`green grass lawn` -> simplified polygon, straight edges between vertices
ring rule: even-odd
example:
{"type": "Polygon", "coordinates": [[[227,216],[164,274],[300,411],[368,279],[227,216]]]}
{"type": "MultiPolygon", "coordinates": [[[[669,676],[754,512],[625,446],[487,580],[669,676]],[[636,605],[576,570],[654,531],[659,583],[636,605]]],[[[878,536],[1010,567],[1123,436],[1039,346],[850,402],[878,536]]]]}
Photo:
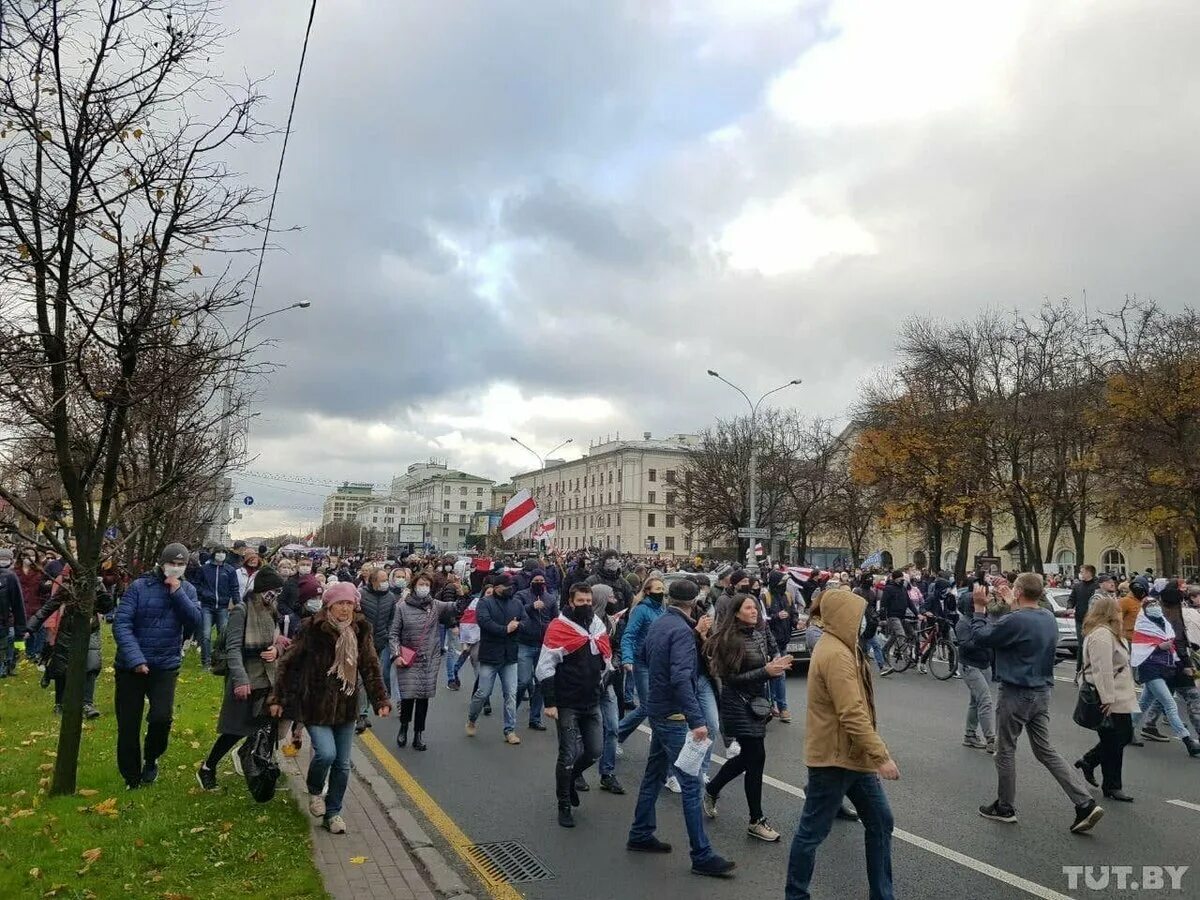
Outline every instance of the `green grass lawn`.
{"type": "Polygon", "coordinates": [[[223,680],[203,672],[194,653],[188,655],[180,675],[170,747],[159,762],[160,777],[154,786],[127,793],[116,768],[111,665],[114,653],[110,631],[105,627],[104,665],[97,689],[97,704],[104,716],[84,726],[77,796],[50,798],[46,792],[57,743],[58,719],[52,714],[53,688],[41,689],[37,667],[24,662],[16,676],[0,680],[0,898],[151,898],[175,900],[248,896],[267,898],[327,896],[313,863],[307,818],[296,807],[282,777],[274,800],[262,805],[253,802],[227,756],[220,773],[222,790],[210,795],[199,790],[194,772],[212,745],[223,680]]]}

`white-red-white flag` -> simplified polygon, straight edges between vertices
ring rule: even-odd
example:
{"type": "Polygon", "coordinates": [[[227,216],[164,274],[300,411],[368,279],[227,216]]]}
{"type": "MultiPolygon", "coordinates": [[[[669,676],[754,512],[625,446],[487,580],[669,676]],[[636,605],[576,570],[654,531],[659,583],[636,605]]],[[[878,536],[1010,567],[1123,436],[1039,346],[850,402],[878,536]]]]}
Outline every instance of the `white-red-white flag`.
{"type": "Polygon", "coordinates": [[[533,537],[536,540],[552,540],[556,531],[556,518],[553,517],[544,521],[534,530],[533,537]]]}
{"type": "Polygon", "coordinates": [[[506,540],[531,527],[539,519],[539,510],[529,490],[524,489],[513,495],[506,505],[501,520],[500,530],[502,538],[506,540]]]}

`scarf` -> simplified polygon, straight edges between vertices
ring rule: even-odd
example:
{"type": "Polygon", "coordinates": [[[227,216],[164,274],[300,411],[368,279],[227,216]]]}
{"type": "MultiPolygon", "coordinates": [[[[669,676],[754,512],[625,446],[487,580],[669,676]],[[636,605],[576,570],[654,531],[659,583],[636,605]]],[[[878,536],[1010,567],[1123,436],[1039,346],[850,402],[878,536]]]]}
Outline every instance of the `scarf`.
{"type": "Polygon", "coordinates": [[[279,633],[274,604],[266,607],[255,594],[247,601],[245,627],[243,642],[244,651],[249,651],[251,655],[244,658],[247,672],[251,677],[252,687],[259,688],[274,685],[277,662],[266,663],[258,656],[259,652],[273,646],[279,633]],[[261,683],[265,679],[266,684],[261,683]]]}
{"type": "MultiPolygon", "coordinates": [[[[1161,625],[1149,617],[1144,610],[1137,615],[1132,642],[1131,665],[1137,667],[1146,662],[1163,641],[1173,640],[1175,636],[1170,623],[1163,619],[1161,625]]],[[[1168,653],[1170,661],[1174,663],[1178,658],[1173,647],[1168,653]]]]}
{"type": "Polygon", "coordinates": [[[327,620],[338,630],[333,663],[326,674],[336,675],[341,683],[341,691],[347,696],[353,695],[357,688],[358,642],[353,619],[346,623],[337,623],[331,617],[327,620]]]}

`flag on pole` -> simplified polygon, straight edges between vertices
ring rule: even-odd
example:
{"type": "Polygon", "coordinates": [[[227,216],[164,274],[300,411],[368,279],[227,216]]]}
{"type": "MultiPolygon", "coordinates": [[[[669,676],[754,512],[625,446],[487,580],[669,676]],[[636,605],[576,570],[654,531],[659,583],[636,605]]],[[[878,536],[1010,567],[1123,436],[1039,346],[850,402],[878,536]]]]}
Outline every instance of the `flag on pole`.
{"type": "Polygon", "coordinates": [[[759,541],[755,546],[755,554],[758,556],[764,556],[764,551],[763,544],[759,541]]]}
{"type": "Polygon", "coordinates": [[[500,525],[502,539],[507,540],[525,530],[537,522],[539,515],[539,510],[528,489],[523,489],[511,497],[505,506],[500,525]]]}
{"type": "Polygon", "coordinates": [[[311,547],[315,538],[315,532],[310,532],[310,534],[304,538],[304,544],[309,547],[311,547]]]}
{"type": "Polygon", "coordinates": [[[546,520],[534,529],[533,536],[534,540],[544,540],[548,541],[554,538],[556,530],[556,518],[553,517],[546,520]]]}
{"type": "Polygon", "coordinates": [[[883,550],[878,550],[862,561],[861,568],[866,569],[882,566],[883,560],[883,550]]]}

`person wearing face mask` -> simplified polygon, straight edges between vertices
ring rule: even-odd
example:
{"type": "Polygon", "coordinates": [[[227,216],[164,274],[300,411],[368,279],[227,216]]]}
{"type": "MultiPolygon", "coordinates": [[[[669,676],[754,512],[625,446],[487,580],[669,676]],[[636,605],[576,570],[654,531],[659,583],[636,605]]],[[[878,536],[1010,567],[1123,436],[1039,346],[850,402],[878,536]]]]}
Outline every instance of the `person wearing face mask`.
{"type": "Polygon", "coordinates": [[[238,601],[252,591],[255,576],[261,565],[261,557],[253,550],[246,552],[241,568],[237,569],[238,587],[238,601]]]}
{"type": "Polygon", "coordinates": [[[302,621],[313,615],[321,609],[321,598],[322,584],[319,576],[315,573],[312,559],[303,555],[296,561],[296,584],[299,616],[302,621]]]}
{"type": "Polygon", "coordinates": [[[1180,691],[1186,700],[1196,700],[1194,708],[1189,703],[1189,712],[1195,712],[1194,723],[1200,729],[1200,698],[1195,695],[1195,673],[1186,654],[1187,646],[1186,634],[1178,642],[1175,624],[1165,616],[1163,596],[1170,591],[1173,611],[1177,613],[1182,598],[1175,583],[1155,584],[1157,591],[1147,598],[1136,621],[1131,654],[1131,664],[1135,666],[1143,688],[1139,703],[1140,713],[1135,716],[1135,727],[1141,725],[1141,738],[1162,742],[1165,738],[1154,726],[1154,719],[1148,715],[1152,708],[1162,711],[1175,737],[1181,740],[1190,756],[1200,758],[1200,744],[1190,734],[1180,715],[1173,692],[1177,685],[1187,683],[1192,691],[1180,691]]]}
{"type": "Polygon", "coordinates": [[[518,643],[518,687],[516,701],[518,708],[526,697],[529,702],[529,729],[545,732],[546,726],[542,723],[543,699],[539,679],[534,677],[547,627],[559,616],[559,598],[548,590],[544,571],[535,567],[529,573],[528,587],[515,594],[523,609],[523,617],[517,633],[518,643]]]}
{"type": "Polygon", "coordinates": [[[634,591],[627,581],[621,576],[622,565],[619,553],[615,550],[609,549],[602,552],[596,563],[594,573],[585,580],[589,587],[593,586],[598,583],[603,583],[609,586],[612,590],[619,609],[628,609],[632,603],[634,591]]]}
{"type": "Polygon", "coordinates": [[[299,586],[297,574],[297,561],[287,556],[278,561],[277,571],[284,584],[277,602],[281,632],[287,637],[292,637],[298,628],[301,617],[301,604],[299,598],[299,586]]]}
{"type": "Polygon", "coordinates": [[[117,724],[117,766],[129,790],[155,783],[158,773],[157,761],[167,748],[172,720],[175,689],[182,658],[183,639],[201,623],[201,609],[194,587],[183,579],[188,557],[187,547],[174,542],[163,549],[157,569],[136,579],[124,593],[113,618],[113,633],[117,647],[114,702],[117,724]],[[149,708],[144,746],[141,739],[142,718],[148,701],[149,708]]]}
{"type": "MultiPolygon", "coordinates": [[[[1075,617],[1078,646],[1082,647],[1083,639],[1082,626],[1087,614],[1092,596],[1096,593],[1099,586],[1096,577],[1096,566],[1085,564],[1080,567],[1077,581],[1072,587],[1067,603],[1067,608],[1073,611],[1075,617]]],[[[1083,663],[1082,653],[1076,653],[1076,666],[1075,683],[1078,683],[1083,663]]]]}
{"type": "Polygon", "coordinates": [[[278,604],[284,583],[280,574],[271,567],[263,567],[256,576],[254,592],[231,610],[226,628],[225,651],[228,668],[225,678],[224,694],[216,728],[218,735],[206,759],[197,770],[197,780],[204,791],[217,790],[217,767],[226,754],[267,720],[266,700],[276,677],[277,659],[281,655],[282,637],[278,604]]]}
{"type": "Polygon", "coordinates": [[[518,661],[518,645],[516,633],[523,615],[523,608],[512,592],[512,578],[507,574],[502,572],[492,576],[493,595],[482,600],[477,607],[477,619],[481,633],[479,656],[480,663],[478,683],[470,704],[465,734],[473,737],[476,732],[476,721],[491,695],[496,679],[500,678],[503,695],[503,725],[505,742],[510,745],[518,745],[522,742],[516,732],[516,696],[518,661]]]}
{"type": "Polygon", "coordinates": [[[294,710],[297,718],[304,722],[312,741],[313,755],[306,778],[310,814],[323,819],[323,826],[333,834],[345,834],[347,825],[340,814],[349,779],[355,720],[358,712],[357,687],[360,677],[380,717],[388,716],[391,710],[374,647],[372,627],[357,610],[358,592],[352,583],[338,581],[329,585],[323,594],[323,609],[311,618],[278,664],[276,677],[267,701],[269,714],[279,719],[286,710],[294,710]]]}
{"type": "Polygon", "coordinates": [[[603,620],[595,615],[591,590],[579,582],[571,587],[567,607],[546,628],[536,667],[536,675],[546,702],[545,713],[557,725],[558,753],[555,769],[555,789],[560,827],[574,828],[573,807],[580,806],[579,787],[584,773],[601,756],[603,731],[600,703],[607,688],[607,677],[611,670],[612,650],[609,636],[603,620]]]}
{"type": "MultiPolygon", "coordinates": [[[[40,595],[40,587],[45,576],[37,564],[35,551],[31,548],[24,548],[21,553],[20,562],[15,572],[20,585],[24,604],[25,618],[27,622],[34,616],[46,598],[40,595]]],[[[39,628],[27,637],[25,651],[28,660],[35,661],[40,657],[45,635],[39,628]]]]}
{"type": "Polygon", "coordinates": [[[1126,643],[1131,643],[1138,614],[1141,612],[1142,604],[1149,592],[1149,583],[1144,579],[1138,576],[1130,583],[1129,592],[1118,599],[1118,607],[1122,616],[1123,636],[1126,643]]]}
{"type": "Polygon", "coordinates": [[[666,611],[664,581],[660,578],[648,577],[634,600],[620,642],[620,662],[627,678],[633,681],[638,702],[637,707],[627,712],[618,727],[618,739],[622,744],[646,718],[646,700],[649,692],[647,663],[641,653],[648,630],[666,611]]]}
{"type": "MultiPolygon", "coordinates": [[[[391,588],[387,571],[381,565],[369,571],[360,589],[360,609],[364,617],[372,627],[375,651],[379,658],[380,668],[391,698],[395,696],[391,666],[391,654],[389,634],[397,599],[391,588]]],[[[371,709],[365,687],[359,686],[360,711],[355,730],[360,734],[372,726],[369,717],[371,709]]]]}
{"type": "MultiPolygon", "coordinates": [[[[460,654],[459,628],[442,625],[439,637],[445,659],[445,672],[448,688],[453,681],[453,668],[460,654]]],[[[437,600],[455,605],[457,610],[459,602],[467,593],[467,589],[456,570],[451,572],[445,578],[440,591],[435,588],[434,595],[437,600]]]]}
{"type": "Polygon", "coordinates": [[[240,602],[242,594],[237,570],[228,561],[228,554],[224,547],[216,547],[211,558],[201,566],[193,583],[201,606],[201,620],[196,633],[200,651],[202,666],[207,670],[211,665],[212,632],[215,625],[218,634],[225,628],[229,615],[231,606],[240,602]]]}
{"type": "Polygon", "coordinates": [[[414,579],[412,592],[395,605],[389,632],[390,652],[398,696],[402,698],[400,702],[400,724],[396,740],[398,747],[407,746],[409,725],[414,724],[413,749],[419,751],[427,750],[423,739],[429,702],[436,694],[442,654],[439,626],[453,627],[457,621],[456,604],[432,598],[433,578],[424,572],[414,579]]]}
{"type": "Polygon", "coordinates": [[[15,637],[25,631],[26,620],[25,605],[22,593],[21,582],[13,571],[15,556],[10,548],[0,548],[0,677],[5,677],[11,674],[15,668],[15,637]]]}

